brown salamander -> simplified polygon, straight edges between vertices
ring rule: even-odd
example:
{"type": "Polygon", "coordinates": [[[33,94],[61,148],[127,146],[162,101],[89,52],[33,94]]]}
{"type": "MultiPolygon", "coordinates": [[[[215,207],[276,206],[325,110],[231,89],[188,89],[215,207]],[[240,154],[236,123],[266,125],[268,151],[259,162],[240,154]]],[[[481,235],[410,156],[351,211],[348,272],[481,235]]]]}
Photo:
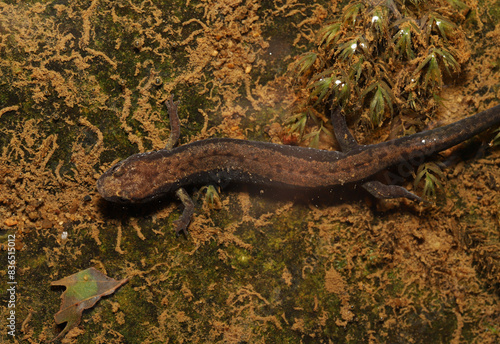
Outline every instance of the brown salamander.
{"type": "Polygon", "coordinates": [[[423,158],[456,145],[465,140],[481,132],[500,124],[500,104],[494,107],[446,126],[381,143],[370,145],[358,145],[346,126],[345,121],[339,110],[332,111],[332,120],[335,134],[343,152],[225,138],[208,139],[195,142],[172,149],[179,136],[179,123],[177,113],[177,104],[170,99],[166,103],[171,119],[172,132],[167,149],[134,155],[116,164],[102,175],[97,182],[97,188],[102,197],[112,202],[133,203],[145,202],[175,192],[185,206],[184,213],[177,222],[176,232],[186,231],[193,212],[193,203],[183,188],[188,185],[227,182],[240,182],[299,188],[327,188],[347,183],[360,182],[364,188],[378,198],[391,198],[404,197],[414,200],[421,201],[419,197],[400,186],[383,184],[369,179],[374,174],[396,164],[423,158]]]}

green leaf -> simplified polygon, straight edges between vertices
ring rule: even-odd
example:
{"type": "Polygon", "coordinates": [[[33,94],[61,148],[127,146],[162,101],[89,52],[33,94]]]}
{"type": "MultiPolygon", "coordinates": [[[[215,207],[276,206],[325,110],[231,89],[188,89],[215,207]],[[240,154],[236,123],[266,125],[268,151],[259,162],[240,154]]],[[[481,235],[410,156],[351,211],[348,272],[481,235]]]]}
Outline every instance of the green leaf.
{"type": "Polygon", "coordinates": [[[380,124],[382,119],[382,116],[384,112],[385,108],[385,103],[384,99],[383,94],[380,87],[377,87],[377,88],[370,104],[370,115],[372,122],[376,125],[380,124]]]}
{"type": "Polygon", "coordinates": [[[451,52],[442,48],[441,49],[435,48],[434,50],[435,54],[439,54],[442,62],[445,67],[446,71],[451,75],[452,71],[450,71],[450,68],[455,71],[458,71],[460,66],[459,65],[459,64],[454,57],[451,52]]]}
{"type": "Polygon", "coordinates": [[[379,83],[379,87],[388,105],[392,115],[393,112],[393,101],[395,98],[391,88],[383,81],[380,81],[379,83]]]}
{"type": "Polygon", "coordinates": [[[436,28],[442,38],[446,40],[452,35],[456,28],[456,25],[442,16],[436,13],[431,12],[426,23],[428,32],[435,28],[436,28]]]}
{"type": "Polygon", "coordinates": [[[349,78],[352,79],[350,80],[355,79],[357,83],[362,75],[365,58],[362,56],[360,56],[355,63],[351,66],[349,74],[349,78]]]}
{"type": "Polygon", "coordinates": [[[336,93],[336,97],[341,103],[345,104],[349,100],[351,93],[351,84],[350,80],[345,80],[344,82],[339,84],[339,88],[337,92],[334,93],[336,93]]]}
{"type": "Polygon", "coordinates": [[[425,71],[423,75],[423,87],[426,88],[429,86],[432,88],[436,87],[440,87],[442,84],[442,73],[440,65],[450,74],[454,71],[458,71],[460,66],[456,60],[451,52],[443,48],[432,48],[429,54],[419,65],[415,70],[414,75],[421,74],[425,71]]]}
{"type": "Polygon", "coordinates": [[[331,43],[335,44],[340,36],[341,23],[339,22],[335,22],[337,23],[330,24],[322,28],[319,33],[320,37],[321,37],[320,44],[324,44],[328,47],[331,43]]]}
{"type": "Polygon", "coordinates": [[[317,104],[322,101],[325,96],[329,91],[333,84],[335,76],[333,69],[329,67],[329,69],[317,75],[311,80],[312,84],[308,85],[308,88],[312,89],[310,97],[318,96],[318,98],[315,104],[317,104]]]}
{"type": "Polygon", "coordinates": [[[375,32],[385,33],[389,31],[388,24],[388,20],[389,16],[388,12],[387,7],[383,6],[378,6],[374,8],[374,9],[371,13],[371,25],[379,31],[375,32]]]}
{"type": "Polygon", "coordinates": [[[221,209],[222,205],[220,198],[219,193],[217,189],[214,185],[207,185],[209,186],[204,186],[200,188],[199,192],[201,195],[204,191],[205,195],[203,203],[203,209],[206,210],[216,209],[219,210],[221,209]]]}
{"type": "Polygon", "coordinates": [[[298,61],[296,61],[294,66],[297,71],[299,75],[304,73],[306,71],[313,65],[316,60],[318,55],[316,53],[310,52],[301,56],[298,61]]]}
{"type": "Polygon", "coordinates": [[[318,96],[318,101],[322,100],[329,90],[333,80],[333,77],[326,77],[322,78],[310,86],[313,88],[313,90],[311,94],[311,96],[318,96]]]}
{"type": "Polygon", "coordinates": [[[356,51],[358,48],[358,37],[355,38],[339,46],[339,57],[345,60],[353,56],[353,55],[356,51]]]}
{"type": "Polygon", "coordinates": [[[469,9],[469,6],[467,5],[463,2],[459,0],[446,0],[450,5],[459,10],[462,10],[469,9]]]}
{"type": "Polygon", "coordinates": [[[351,96],[352,87],[352,83],[350,78],[346,74],[346,73],[342,71],[341,76],[336,76],[334,81],[332,82],[332,86],[331,91],[333,94],[334,106],[338,105],[345,106],[348,102],[351,96]]]}
{"type": "Polygon", "coordinates": [[[344,9],[343,20],[343,22],[348,24],[349,25],[355,26],[358,14],[363,10],[365,6],[362,2],[358,2],[348,6],[344,9]]]}
{"type": "Polygon", "coordinates": [[[102,297],[114,293],[117,289],[128,281],[128,279],[123,279],[119,281],[108,277],[94,268],[90,268],[51,283],[51,286],[65,286],[66,289],[61,296],[61,305],[60,310],[56,313],[54,317],[57,324],[61,324],[66,322],[66,326],[52,341],[62,338],[73,328],[79,325],[81,321],[82,313],[85,309],[92,308],[102,297]]]}
{"type": "Polygon", "coordinates": [[[437,188],[442,188],[442,184],[440,180],[444,179],[444,174],[439,166],[436,163],[431,162],[425,163],[419,166],[414,182],[414,188],[416,189],[420,183],[423,178],[424,180],[423,194],[426,198],[435,197],[437,188]]]}
{"type": "Polygon", "coordinates": [[[370,103],[370,116],[371,120],[374,125],[379,125],[382,121],[384,113],[386,108],[389,108],[392,115],[393,111],[393,104],[394,96],[390,87],[383,81],[376,81],[368,86],[361,95],[361,99],[367,98],[368,94],[373,93],[370,103]]]}
{"type": "Polygon", "coordinates": [[[436,55],[432,49],[430,54],[422,61],[415,71],[415,75],[416,74],[426,69],[424,76],[424,81],[423,85],[424,89],[429,85],[432,87],[441,86],[442,82],[442,76],[441,72],[436,55]]]}
{"type": "Polygon", "coordinates": [[[304,132],[307,121],[307,117],[310,112],[309,108],[306,112],[302,112],[294,116],[286,122],[288,123],[286,124],[293,123],[290,127],[290,132],[299,132],[301,138],[304,132]]]}
{"type": "Polygon", "coordinates": [[[413,48],[412,33],[418,36],[420,34],[420,30],[414,21],[410,19],[405,19],[404,21],[400,21],[399,25],[400,29],[393,37],[393,42],[397,56],[405,55],[407,60],[411,60],[415,58],[415,54],[413,48]]]}
{"type": "Polygon", "coordinates": [[[331,132],[330,132],[324,127],[322,123],[321,122],[321,126],[317,129],[312,131],[304,137],[304,141],[305,140],[311,139],[309,146],[314,148],[318,148],[319,146],[319,142],[320,134],[322,131],[327,134],[331,136],[332,136],[331,132]]]}

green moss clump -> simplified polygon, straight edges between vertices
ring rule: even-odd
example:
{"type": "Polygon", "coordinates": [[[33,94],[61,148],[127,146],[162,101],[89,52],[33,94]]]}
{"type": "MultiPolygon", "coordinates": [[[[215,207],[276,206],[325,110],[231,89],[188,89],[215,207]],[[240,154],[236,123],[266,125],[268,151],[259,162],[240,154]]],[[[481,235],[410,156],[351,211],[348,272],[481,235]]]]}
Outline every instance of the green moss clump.
{"type": "Polygon", "coordinates": [[[340,104],[347,113],[362,113],[362,117],[376,127],[396,114],[414,112],[432,114],[439,102],[441,88],[456,79],[470,55],[465,36],[461,26],[465,21],[470,7],[459,1],[407,1],[401,0],[382,2],[371,1],[361,2],[356,0],[349,3],[344,8],[340,17],[335,21],[326,25],[319,31],[317,51],[308,53],[298,58],[293,67],[299,75],[299,87],[308,89],[308,97],[304,102],[304,113],[312,106],[316,106],[331,95],[335,106],[340,104]]]}

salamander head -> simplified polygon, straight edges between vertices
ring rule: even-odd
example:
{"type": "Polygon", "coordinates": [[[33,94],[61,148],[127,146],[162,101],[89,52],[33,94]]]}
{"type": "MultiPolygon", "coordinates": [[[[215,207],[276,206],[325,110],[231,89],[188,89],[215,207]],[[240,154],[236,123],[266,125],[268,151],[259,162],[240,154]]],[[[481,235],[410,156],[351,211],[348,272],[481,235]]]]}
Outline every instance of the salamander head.
{"type": "Polygon", "coordinates": [[[97,182],[97,190],[103,198],[109,201],[120,203],[143,203],[160,196],[169,191],[170,187],[163,185],[160,191],[156,186],[156,182],[158,174],[157,169],[154,165],[143,159],[148,153],[134,155],[118,163],[101,175],[97,182]]]}

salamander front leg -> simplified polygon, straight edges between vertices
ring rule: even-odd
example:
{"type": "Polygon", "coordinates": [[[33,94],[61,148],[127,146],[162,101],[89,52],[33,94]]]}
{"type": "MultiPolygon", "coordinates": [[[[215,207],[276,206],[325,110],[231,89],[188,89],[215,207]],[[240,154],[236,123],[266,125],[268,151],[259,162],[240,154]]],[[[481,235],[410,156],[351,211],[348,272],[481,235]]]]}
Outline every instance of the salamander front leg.
{"type": "MultiPolygon", "coordinates": [[[[188,193],[182,188],[176,190],[176,195],[184,205],[184,209],[182,214],[179,219],[173,222],[177,236],[182,232],[187,236],[188,234],[187,228],[192,218],[194,211],[194,204],[188,193]]],[[[176,145],[180,136],[180,121],[178,115],[178,106],[179,102],[173,102],[173,94],[171,96],[165,103],[169,114],[171,131],[169,139],[166,145],[165,149],[170,150],[176,145]]]]}
{"type": "Polygon", "coordinates": [[[177,143],[180,136],[180,121],[178,115],[178,107],[179,101],[173,103],[173,95],[172,95],[166,102],[165,100],[165,104],[169,113],[171,131],[169,139],[166,145],[165,149],[172,149],[177,143]]]}
{"type": "Polygon", "coordinates": [[[405,189],[404,187],[396,185],[387,185],[377,181],[370,181],[363,184],[362,187],[369,192],[374,196],[379,199],[405,198],[419,202],[424,202],[426,201],[414,194],[405,189]]]}
{"type": "Polygon", "coordinates": [[[187,228],[192,218],[194,211],[194,204],[188,193],[182,188],[179,188],[176,192],[176,196],[180,199],[184,206],[183,212],[179,219],[173,222],[175,226],[175,231],[178,236],[182,231],[187,237],[188,233],[187,228]]]}

